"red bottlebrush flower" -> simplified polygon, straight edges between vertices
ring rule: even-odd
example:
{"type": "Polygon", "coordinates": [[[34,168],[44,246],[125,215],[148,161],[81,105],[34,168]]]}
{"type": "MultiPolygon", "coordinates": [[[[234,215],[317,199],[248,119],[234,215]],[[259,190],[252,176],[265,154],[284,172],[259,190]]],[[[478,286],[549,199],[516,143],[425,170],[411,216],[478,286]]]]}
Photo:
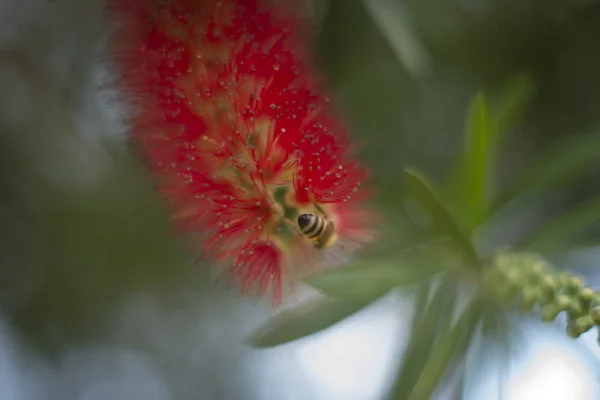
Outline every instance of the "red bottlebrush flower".
{"type": "Polygon", "coordinates": [[[305,275],[313,266],[338,262],[372,238],[371,214],[363,208],[369,192],[358,189],[368,174],[351,155],[347,131],[331,113],[329,102],[308,62],[308,49],[300,34],[301,21],[256,0],[196,0],[136,1],[118,0],[116,9],[120,12],[121,26],[113,40],[121,87],[136,108],[133,120],[133,140],[139,146],[183,226],[202,235],[202,249],[216,260],[231,266],[232,275],[241,279],[245,288],[256,283],[261,291],[273,287],[276,302],[280,302],[284,275],[305,275]],[[303,232],[296,219],[301,212],[317,215],[315,232],[303,232]],[[307,238],[320,231],[314,240],[307,238]]]}

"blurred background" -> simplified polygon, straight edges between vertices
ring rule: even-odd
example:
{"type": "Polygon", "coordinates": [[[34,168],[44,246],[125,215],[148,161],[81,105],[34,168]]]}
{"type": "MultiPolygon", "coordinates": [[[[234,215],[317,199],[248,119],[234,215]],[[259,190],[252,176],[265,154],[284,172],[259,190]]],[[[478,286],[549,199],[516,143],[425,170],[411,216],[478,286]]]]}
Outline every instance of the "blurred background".
{"type": "MultiPolygon", "coordinates": [[[[105,65],[104,41],[110,25],[101,0],[0,0],[0,292],[0,399],[7,399],[227,399],[268,399],[383,400],[394,379],[411,327],[411,299],[395,291],[333,327],[293,343],[269,349],[253,349],[244,339],[273,314],[269,300],[239,296],[236,289],[221,284],[182,251],[183,245],[172,238],[168,220],[145,173],[127,150],[126,129],[118,120],[127,110],[108,87],[112,71],[105,65]]],[[[390,222],[390,241],[399,246],[410,243],[415,235],[402,209],[402,168],[415,165],[436,181],[443,181],[462,144],[465,114],[473,94],[482,87],[498,97],[506,82],[525,73],[531,80],[532,94],[526,107],[500,149],[493,187],[503,187],[550,147],[561,146],[562,140],[596,132],[600,99],[600,3],[594,0],[313,0],[306,3],[312,21],[315,56],[338,99],[339,112],[347,118],[367,164],[371,166],[378,191],[377,204],[390,222]]],[[[508,351],[481,358],[476,350],[489,344],[475,337],[465,360],[435,394],[438,399],[490,400],[565,399],[600,399],[600,351],[593,331],[574,341],[565,336],[560,323],[546,325],[522,318],[513,320],[520,335],[508,351]]],[[[512,217],[502,215],[481,242],[482,249],[508,245],[551,216],[557,216],[598,192],[598,157],[591,157],[585,172],[563,181],[558,189],[518,208],[512,217]]],[[[577,249],[551,254],[557,265],[574,269],[600,288],[600,253],[595,247],[599,231],[591,227],[577,249]]],[[[301,299],[315,294],[308,288],[300,293],[301,299]]]]}

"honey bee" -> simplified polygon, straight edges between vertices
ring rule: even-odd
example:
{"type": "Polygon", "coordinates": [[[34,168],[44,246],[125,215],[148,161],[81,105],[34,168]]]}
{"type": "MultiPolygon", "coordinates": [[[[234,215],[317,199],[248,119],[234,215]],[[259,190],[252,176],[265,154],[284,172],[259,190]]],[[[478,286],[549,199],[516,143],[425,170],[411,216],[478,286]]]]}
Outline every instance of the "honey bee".
{"type": "Polygon", "coordinates": [[[322,249],[330,248],[332,246],[337,242],[338,237],[335,230],[334,223],[318,215],[311,213],[302,213],[297,216],[296,221],[301,234],[307,238],[315,242],[316,247],[322,249]]]}

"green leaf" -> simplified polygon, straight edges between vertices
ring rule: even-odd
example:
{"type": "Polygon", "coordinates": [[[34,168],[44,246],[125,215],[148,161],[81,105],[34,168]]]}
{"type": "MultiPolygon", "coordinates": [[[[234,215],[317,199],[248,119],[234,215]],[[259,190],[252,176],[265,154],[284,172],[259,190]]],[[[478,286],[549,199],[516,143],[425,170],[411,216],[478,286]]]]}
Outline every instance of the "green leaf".
{"type": "Polygon", "coordinates": [[[413,322],[412,333],[399,370],[397,379],[391,392],[390,399],[406,399],[412,390],[428,360],[439,331],[447,329],[450,324],[456,291],[456,283],[447,275],[442,280],[439,286],[432,296],[431,301],[427,303],[429,285],[424,286],[418,296],[415,308],[415,318],[413,322]]]}
{"type": "Polygon", "coordinates": [[[407,12],[401,8],[402,4],[396,1],[384,0],[363,0],[364,7],[387,42],[399,62],[411,76],[416,77],[422,76],[431,70],[431,58],[426,49],[416,35],[405,16],[407,12]]]}
{"type": "Polygon", "coordinates": [[[360,299],[373,299],[379,297],[394,288],[400,286],[410,285],[422,280],[425,275],[421,269],[415,266],[398,264],[387,262],[378,261],[374,262],[359,262],[339,268],[326,270],[307,279],[307,283],[327,295],[334,297],[360,299]]]}
{"type": "Polygon", "coordinates": [[[555,244],[559,244],[569,239],[578,232],[592,225],[600,222],[600,198],[595,198],[578,207],[575,208],[562,216],[547,223],[538,230],[523,240],[519,246],[525,249],[534,250],[543,250],[555,244]]]}
{"type": "Polygon", "coordinates": [[[429,297],[431,289],[433,285],[433,280],[429,280],[420,284],[416,292],[415,297],[414,312],[411,325],[411,338],[419,336],[419,330],[424,319],[425,312],[427,311],[427,306],[429,302],[429,297]]]}
{"type": "Polygon", "coordinates": [[[329,0],[307,0],[307,7],[309,16],[317,32],[322,22],[325,18],[329,9],[329,0]]]}
{"type": "Polygon", "coordinates": [[[582,136],[572,137],[562,141],[548,150],[527,170],[523,173],[503,192],[498,196],[491,209],[491,214],[498,211],[508,203],[519,196],[531,195],[557,185],[599,159],[600,153],[600,134],[595,133],[582,136]]]}
{"type": "Polygon", "coordinates": [[[463,226],[469,234],[484,221],[488,205],[488,192],[489,170],[492,156],[494,131],[492,124],[488,102],[483,92],[479,92],[472,101],[466,122],[465,141],[460,182],[461,214],[463,218],[463,226]]]}
{"type": "Polygon", "coordinates": [[[534,83],[530,75],[524,74],[520,74],[508,82],[500,91],[498,100],[493,102],[493,123],[495,127],[495,138],[498,142],[502,140],[504,132],[519,118],[525,107],[531,98],[535,88],[534,83]]]}
{"type": "Polygon", "coordinates": [[[249,337],[247,342],[255,347],[262,348],[272,347],[300,339],[326,329],[352,315],[370,304],[374,300],[351,300],[341,299],[319,298],[292,309],[280,312],[264,324],[249,337]]]}
{"type": "Polygon", "coordinates": [[[526,75],[519,75],[508,83],[501,91],[500,95],[493,101],[480,90],[473,98],[466,117],[464,139],[464,147],[456,173],[450,185],[451,189],[450,198],[453,202],[453,209],[457,211],[458,222],[467,235],[471,235],[478,226],[485,222],[490,208],[490,172],[494,165],[495,148],[502,139],[502,135],[513,121],[516,120],[530,96],[533,86],[531,79],[526,75]]]}
{"type": "Polygon", "coordinates": [[[429,213],[433,220],[435,230],[440,234],[446,234],[451,236],[471,261],[475,263],[478,257],[469,238],[463,233],[455,221],[452,217],[440,198],[434,190],[432,185],[427,182],[426,178],[414,170],[410,169],[405,169],[405,183],[408,194],[418,201],[425,210],[429,213]]]}
{"type": "Polygon", "coordinates": [[[440,336],[435,344],[425,365],[414,387],[407,398],[410,400],[415,400],[430,399],[452,360],[458,357],[464,357],[476,328],[479,320],[479,312],[478,297],[474,296],[471,300],[469,305],[455,324],[451,329],[445,329],[440,336]]]}

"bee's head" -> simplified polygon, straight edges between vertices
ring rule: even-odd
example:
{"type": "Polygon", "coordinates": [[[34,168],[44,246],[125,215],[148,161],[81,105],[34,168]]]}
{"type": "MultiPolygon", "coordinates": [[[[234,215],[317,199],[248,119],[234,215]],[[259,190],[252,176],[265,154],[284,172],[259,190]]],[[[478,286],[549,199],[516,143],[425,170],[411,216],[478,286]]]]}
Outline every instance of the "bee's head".
{"type": "Polygon", "coordinates": [[[302,213],[297,216],[297,221],[299,228],[303,228],[311,224],[314,218],[314,215],[309,213],[302,213]]]}

